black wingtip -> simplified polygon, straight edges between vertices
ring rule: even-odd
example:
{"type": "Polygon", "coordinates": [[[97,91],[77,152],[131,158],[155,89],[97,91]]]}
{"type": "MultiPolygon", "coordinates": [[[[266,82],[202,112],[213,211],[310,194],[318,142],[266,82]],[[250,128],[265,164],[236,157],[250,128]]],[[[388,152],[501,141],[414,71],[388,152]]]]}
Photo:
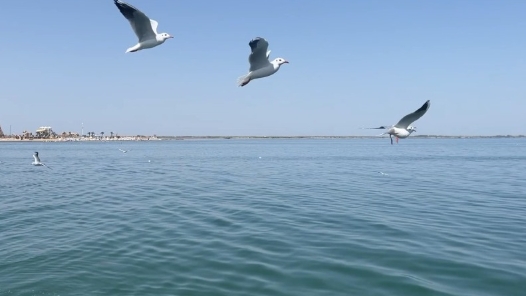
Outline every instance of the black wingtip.
{"type": "Polygon", "coordinates": [[[257,37],[253,39],[249,42],[249,47],[250,45],[252,52],[256,47],[257,49],[257,45],[260,40],[264,38],[258,37],[257,37]]]}
{"type": "Polygon", "coordinates": [[[415,112],[423,111],[428,109],[430,105],[430,100],[428,100],[415,112]]]}
{"type": "Polygon", "coordinates": [[[134,14],[134,13],[137,9],[134,7],[124,2],[122,2],[119,0],[114,0],[115,5],[116,5],[119,10],[123,15],[125,17],[128,19],[129,19],[133,18],[134,14]]]}

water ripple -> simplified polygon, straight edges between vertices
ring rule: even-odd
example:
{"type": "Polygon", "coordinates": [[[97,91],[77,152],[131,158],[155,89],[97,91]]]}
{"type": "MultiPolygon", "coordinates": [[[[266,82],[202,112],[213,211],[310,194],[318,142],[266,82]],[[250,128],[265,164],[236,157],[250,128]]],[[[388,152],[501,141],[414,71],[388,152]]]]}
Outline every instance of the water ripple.
{"type": "Polygon", "coordinates": [[[121,154],[117,143],[1,143],[0,150],[2,159],[0,189],[0,295],[432,295],[521,295],[526,288],[526,236],[522,228],[526,223],[526,179],[522,177],[526,168],[526,151],[515,148],[523,139],[475,140],[409,140],[394,146],[375,140],[251,140],[147,142],[126,144],[129,153],[121,154]],[[53,170],[31,166],[31,155],[37,149],[53,170]]]}

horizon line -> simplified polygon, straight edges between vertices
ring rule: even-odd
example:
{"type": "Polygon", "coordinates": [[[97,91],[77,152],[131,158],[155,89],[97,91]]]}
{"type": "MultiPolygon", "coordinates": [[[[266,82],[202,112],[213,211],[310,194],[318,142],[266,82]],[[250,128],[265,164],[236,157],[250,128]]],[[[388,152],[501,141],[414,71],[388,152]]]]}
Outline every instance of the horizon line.
{"type": "MultiPolygon", "coordinates": [[[[281,135],[260,136],[254,135],[191,135],[184,135],[174,136],[160,135],[156,135],[157,138],[379,138],[382,136],[374,135],[287,135],[289,136],[281,135]]],[[[506,137],[510,137],[519,138],[526,137],[526,135],[518,134],[516,135],[508,134],[506,135],[416,135],[407,138],[431,138],[440,137],[449,138],[468,137],[487,138],[506,137]]]]}

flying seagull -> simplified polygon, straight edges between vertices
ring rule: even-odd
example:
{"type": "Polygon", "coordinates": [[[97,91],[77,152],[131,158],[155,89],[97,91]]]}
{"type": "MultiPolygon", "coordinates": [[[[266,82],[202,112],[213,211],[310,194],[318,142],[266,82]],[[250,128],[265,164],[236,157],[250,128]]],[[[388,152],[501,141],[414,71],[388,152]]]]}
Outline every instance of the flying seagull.
{"type": "Polygon", "coordinates": [[[268,60],[271,52],[268,48],[268,43],[265,39],[260,37],[256,37],[256,38],[250,41],[249,45],[251,49],[251,52],[249,56],[249,65],[250,63],[249,73],[238,78],[238,86],[244,86],[252,80],[269,76],[277,72],[282,64],[290,63],[282,58],[276,58],[271,62],[268,60]]]}
{"type": "Polygon", "coordinates": [[[50,169],[51,169],[51,168],[47,166],[43,163],[40,161],[39,154],[40,153],[36,152],[33,154],[34,160],[34,162],[32,162],[32,165],[37,166],[44,166],[50,169]]]}
{"type": "Polygon", "coordinates": [[[396,142],[398,143],[399,138],[407,138],[412,132],[416,132],[416,127],[409,125],[414,122],[420,118],[426,113],[430,106],[430,100],[427,100],[418,110],[403,117],[398,123],[393,126],[382,126],[375,128],[367,128],[370,129],[387,129],[387,131],[380,135],[389,134],[392,145],[393,143],[392,135],[396,137],[396,142]]]}
{"type": "Polygon", "coordinates": [[[144,49],[152,48],[164,43],[168,39],[173,37],[166,33],[157,34],[158,22],[147,17],[143,12],[128,4],[119,0],[114,0],[116,6],[123,15],[129,22],[138,39],[138,44],[127,49],[125,53],[134,52],[144,49]]]}
{"type": "Polygon", "coordinates": [[[123,153],[126,153],[131,150],[125,150],[118,148],[120,149],[117,149],[123,153]]]}

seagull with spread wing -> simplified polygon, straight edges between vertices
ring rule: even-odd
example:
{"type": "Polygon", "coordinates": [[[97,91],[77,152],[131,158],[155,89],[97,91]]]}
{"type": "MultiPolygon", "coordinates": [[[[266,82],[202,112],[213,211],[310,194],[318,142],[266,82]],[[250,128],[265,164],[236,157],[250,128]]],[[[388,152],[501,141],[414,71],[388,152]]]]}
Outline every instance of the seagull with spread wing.
{"type": "Polygon", "coordinates": [[[43,163],[40,160],[39,156],[39,152],[35,152],[33,155],[34,159],[34,162],[32,162],[32,165],[37,166],[44,166],[50,169],[51,169],[51,168],[47,166],[43,163]]]}
{"type": "Polygon", "coordinates": [[[249,65],[250,63],[249,73],[238,78],[238,86],[244,86],[252,80],[269,76],[277,72],[282,64],[290,63],[282,58],[277,58],[270,62],[269,60],[270,52],[271,52],[268,48],[268,43],[265,39],[260,37],[256,37],[256,38],[250,41],[249,45],[251,49],[251,52],[249,56],[249,65]]]}
{"type": "Polygon", "coordinates": [[[383,126],[375,128],[367,128],[370,129],[386,129],[388,130],[381,135],[389,134],[390,140],[393,145],[393,141],[392,136],[395,136],[397,144],[400,137],[401,138],[407,138],[412,132],[416,132],[416,127],[410,125],[419,119],[426,113],[430,106],[430,100],[427,100],[418,110],[403,117],[398,123],[393,126],[383,126]]]}
{"type": "Polygon", "coordinates": [[[134,52],[144,49],[152,48],[164,43],[168,39],[173,37],[166,33],[157,33],[158,22],[147,17],[143,12],[128,4],[119,0],[114,0],[115,4],[124,17],[128,20],[133,30],[138,38],[138,43],[134,46],[127,49],[125,53],[134,52]]]}

